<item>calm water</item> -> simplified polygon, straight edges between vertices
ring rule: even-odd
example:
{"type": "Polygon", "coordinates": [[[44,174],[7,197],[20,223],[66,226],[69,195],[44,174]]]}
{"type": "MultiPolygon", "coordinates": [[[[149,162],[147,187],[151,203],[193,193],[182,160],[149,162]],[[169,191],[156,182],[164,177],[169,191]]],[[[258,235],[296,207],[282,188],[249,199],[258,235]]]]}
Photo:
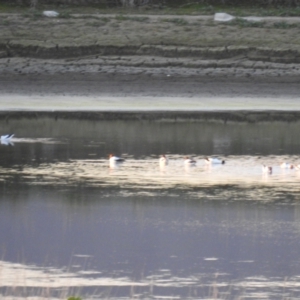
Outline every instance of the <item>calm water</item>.
{"type": "Polygon", "coordinates": [[[56,120],[38,119],[1,121],[1,131],[17,133],[12,145],[0,145],[0,254],[0,291],[3,299],[31,296],[65,299],[72,295],[80,295],[85,299],[97,298],[114,299],[284,299],[300,299],[300,171],[280,169],[280,162],[300,163],[298,156],[300,149],[299,123],[236,124],[172,122],[143,122],[56,120]],[[226,160],[226,165],[207,167],[203,158],[207,155],[218,155],[226,160]],[[107,157],[110,152],[123,156],[127,160],[117,168],[109,168],[107,157]],[[161,153],[168,153],[170,164],[161,170],[157,161],[161,153]],[[196,167],[186,168],[182,162],[185,155],[193,156],[197,161],[196,167]],[[273,165],[273,175],[262,175],[261,164],[273,165]]]}

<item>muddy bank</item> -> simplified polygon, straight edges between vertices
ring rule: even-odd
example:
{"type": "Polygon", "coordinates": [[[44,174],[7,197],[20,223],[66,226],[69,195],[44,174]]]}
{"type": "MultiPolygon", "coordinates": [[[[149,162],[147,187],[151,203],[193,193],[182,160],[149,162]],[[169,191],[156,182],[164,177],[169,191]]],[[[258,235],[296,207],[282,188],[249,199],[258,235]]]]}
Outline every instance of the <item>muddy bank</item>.
{"type": "MultiPolygon", "coordinates": [[[[50,105],[58,96],[81,96],[105,102],[105,97],[127,97],[127,101],[134,97],[183,97],[187,100],[196,98],[200,102],[205,98],[224,97],[233,98],[242,97],[253,98],[262,97],[287,98],[292,97],[298,99],[300,87],[300,75],[291,74],[292,70],[267,69],[263,71],[235,68],[226,69],[218,68],[197,69],[177,68],[155,68],[148,69],[136,67],[132,68],[111,67],[101,72],[86,72],[86,65],[79,69],[79,73],[71,70],[65,72],[57,71],[58,65],[53,65],[53,73],[29,73],[20,68],[20,72],[12,72],[0,73],[0,87],[2,95],[2,107],[5,94],[8,101],[12,103],[15,95],[25,95],[29,97],[25,102],[30,100],[30,96],[36,96],[42,102],[46,95],[54,96],[48,100],[50,105]]],[[[72,108],[72,99],[68,99],[70,106],[72,108]]],[[[122,100],[119,105],[122,106],[122,100]]]]}
{"type": "MultiPolygon", "coordinates": [[[[4,58],[0,59],[0,76],[9,76],[13,74],[23,75],[34,74],[70,74],[79,73],[92,74],[96,76],[100,74],[110,74],[114,75],[119,74],[135,74],[160,75],[197,76],[221,76],[225,77],[230,76],[256,76],[269,76],[273,77],[280,76],[300,76],[300,64],[296,63],[281,63],[261,60],[257,61],[253,60],[242,55],[225,59],[213,59],[197,57],[171,57],[144,55],[137,55],[117,56],[115,55],[105,56],[89,55],[91,56],[62,59],[46,59],[24,58],[17,57],[13,58],[4,58]]],[[[281,60],[286,59],[282,55],[281,60]]]]}
{"type": "Polygon", "coordinates": [[[233,111],[187,112],[156,111],[146,112],[100,112],[88,111],[82,112],[64,111],[66,112],[58,111],[49,112],[39,111],[34,112],[22,111],[17,111],[15,112],[0,112],[0,120],[9,123],[10,121],[24,119],[40,119],[47,118],[56,120],[66,120],[70,119],[81,120],[106,121],[147,121],[170,122],[220,122],[225,124],[235,122],[253,123],[266,122],[296,122],[300,121],[300,112],[274,111],[259,111],[255,112],[247,111],[233,111]]]}
{"type": "Polygon", "coordinates": [[[98,77],[99,74],[118,75],[134,75],[191,77],[195,76],[206,77],[231,77],[235,80],[239,77],[295,77],[294,82],[300,75],[300,39],[299,34],[300,18],[263,18],[257,22],[252,22],[245,20],[226,24],[213,21],[213,16],[169,16],[101,15],[71,15],[66,18],[47,18],[19,15],[0,15],[0,76],[11,78],[15,75],[26,75],[37,74],[41,75],[56,74],[92,74],[98,77]]]}
{"type": "MultiPolygon", "coordinates": [[[[293,82],[297,82],[300,75],[300,39],[299,34],[300,18],[263,18],[257,22],[242,20],[224,24],[213,21],[213,16],[180,16],[114,15],[70,15],[66,18],[47,18],[12,14],[0,15],[0,72],[1,80],[23,82],[18,75],[39,75],[46,76],[51,75],[59,76],[61,80],[68,80],[68,75],[76,79],[80,73],[87,76],[90,83],[103,76],[113,76],[140,75],[159,77],[169,76],[178,77],[200,77],[202,82],[203,77],[217,78],[230,77],[235,81],[240,77],[258,78],[257,83],[266,77],[294,77],[293,82]],[[97,78],[91,79],[91,74],[97,78]]],[[[147,89],[149,77],[142,85],[147,89]]],[[[127,89],[127,85],[121,84],[121,87],[127,89]]],[[[179,88],[173,87],[177,93],[179,88]]],[[[138,91],[133,87],[133,93],[138,91]]],[[[274,79],[273,83],[280,82],[274,79]]],[[[29,83],[32,77],[28,77],[29,83]]],[[[39,90],[39,86],[33,87],[39,90]]]]}
{"type": "MultiPolygon", "coordinates": [[[[167,117],[175,120],[181,111],[198,112],[204,111],[219,112],[225,110],[230,120],[246,121],[257,120],[273,120],[273,115],[266,114],[255,117],[230,115],[229,111],[284,111],[282,117],[286,119],[297,120],[299,115],[289,115],[288,111],[300,111],[300,106],[298,102],[300,87],[300,39],[299,35],[300,19],[268,19],[255,23],[241,21],[230,24],[213,23],[212,17],[182,16],[136,16],[72,15],[67,18],[36,18],[17,15],[0,16],[0,69],[1,111],[76,111],[95,112],[122,111],[133,112],[150,111],[149,116],[134,115],[129,118],[145,118],[164,119],[153,112],[177,111],[167,117]]],[[[182,116],[188,119],[207,119],[196,112],[197,116],[182,116]]],[[[227,118],[217,115],[216,119],[225,122],[227,118]]],[[[107,118],[126,117],[116,114],[107,118]]],[[[92,112],[90,118],[96,118],[92,112]]],[[[275,115],[276,120],[281,118],[275,115]]]]}
{"type": "Polygon", "coordinates": [[[184,73],[182,68],[175,75],[174,70],[166,69],[160,69],[154,74],[150,74],[141,70],[135,73],[118,72],[104,73],[75,73],[71,72],[48,74],[0,74],[1,102],[0,109],[4,117],[11,116],[16,112],[21,116],[34,112],[33,116],[49,112],[59,112],[59,116],[76,116],[76,111],[83,112],[78,114],[78,118],[115,118],[152,119],[165,119],[165,114],[168,119],[184,118],[189,119],[206,119],[212,113],[218,112],[217,119],[223,122],[228,119],[220,114],[221,110],[233,120],[244,121],[252,121],[252,116],[236,114],[241,111],[260,112],[258,120],[279,120],[283,119],[297,120],[300,109],[299,94],[300,76],[287,76],[262,75],[248,76],[235,68],[236,74],[229,76],[224,70],[210,69],[210,75],[200,75],[184,73]],[[274,114],[260,114],[266,111],[274,111],[274,114]],[[281,117],[276,114],[282,111],[281,117]],[[205,112],[204,116],[201,112],[205,112]]]}
{"type": "MultiPolygon", "coordinates": [[[[283,63],[294,64],[299,68],[300,58],[300,52],[296,49],[276,49],[250,46],[236,46],[214,47],[173,46],[155,45],[124,45],[120,46],[106,45],[91,45],[61,46],[58,44],[48,47],[48,46],[15,44],[10,41],[4,44],[0,44],[0,58],[23,57],[27,58],[54,59],[71,58],[71,60],[89,58],[102,59],[105,63],[105,60],[111,60],[111,56],[146,56],[168,58],[177,58],[176,62],[169,61],[165,60],[165,65],[172,66],[185,63],[181,58],[195,58],[198,60],[210,60],[215,61],[211,65],[218,65],[218,60],[230,59],[234,58],[237,60],[247,61],[249,65],[259,62],[283,63]]],[[[154,67],[158,64],[155,60],[151,60],[146,63],[146,66],[154,67]]],[[[191,68],[194,63],[190,63],[191,68]]]]}
{"type": "Polygon", "coordinates": [[[123,56],[151,56],[175,58],[190,58],[219,60],[239,57],[253,61],[288,63],[300,63],[300,39],[299,34],[300,18],[262,18],[258,21],[239,20],[227,23],[214,22],[213,16],[191,16],[103,15],[95,14],[91,15],[69,15],[64,18],[49,18],[33,15],[7,15],[0,15],[0,57],[4,58],[13,57],[22,57],[48,59],[73,58],[92,55],[101,57],[114,55],[123,56]]]}

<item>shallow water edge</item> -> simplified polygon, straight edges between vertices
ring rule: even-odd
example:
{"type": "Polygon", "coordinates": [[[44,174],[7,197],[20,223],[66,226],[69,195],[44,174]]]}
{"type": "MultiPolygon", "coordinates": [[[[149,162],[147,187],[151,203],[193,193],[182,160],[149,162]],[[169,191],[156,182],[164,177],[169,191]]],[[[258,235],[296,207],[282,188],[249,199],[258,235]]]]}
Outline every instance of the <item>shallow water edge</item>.
{"type": "Polygon", "coordinates": [[[299,227],[300,169],[283,169],[280,164],[284,161],[296,166],[300,165],[299,121],[249,122],[224,122],[220,115],[218,120],[211,118],[188,119],[194,112],[180,113],[187,118],[178,118],[176,112],[149,114],[141,112],[104,112],[69,113],[65,112],[24,112],[6,113],[2,112],[0,122],[2,132],[16,133],[10,142],[0,144],[0,251],[0,299],[66,299],[75,294],[85,300],[98,299],[234,299],[264,299],[281,300],[287,298],[300,299],[299,227]],[[204,158],[209,155],[221,157],[227,161],[225,165],[207,165],[204,158]],[[110,152],[125,158],[124,164],[111,165],[107,159],[110,152]],[[185,166],[184,158],[187,154],[197,161],[196,166],[185,166]],[[163,152],[170,158],[166,167],[159,164],[159,157],[163,152]],[[262,173],[262,165],[274,166],[272,174],[262,173]],[[117,116],[124,119],[113,120],[117,116]]]}
{"type": "Polygon", "coordinates": [[[222,122],[220,123],[235,122],[256,123],[263,122],[273,122],[277,121],[282,122],[296,122],[300,120],[300,111],[283,111],[274,110],[252,111],[248,110],[226,111],[155,111],[157,110],[149,111],[57,111],[4,111],[0,112],[0,120],[4,121],[26,119],[32,119],[45,118],[52,119],[73,120],[112,121],[152,121],[175,122],[222,122]]]}

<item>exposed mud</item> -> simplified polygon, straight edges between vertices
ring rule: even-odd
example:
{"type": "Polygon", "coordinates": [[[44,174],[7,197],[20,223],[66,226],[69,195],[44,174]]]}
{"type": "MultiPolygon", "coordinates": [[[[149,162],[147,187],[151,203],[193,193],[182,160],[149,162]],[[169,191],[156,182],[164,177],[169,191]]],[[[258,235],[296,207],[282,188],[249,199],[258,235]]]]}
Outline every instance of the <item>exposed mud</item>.
{"type": "MultiPolygon", "coordinates": [[[[238,46],[212,47],[162,46],[164,45],[145,45],[137,46],[133,45],[115,46],[88,45],[70,46],[65,46],[61,47],[58,45],[51,47],[36,46],[17,44],[13,44],[9,42],[5,44],[0,44],[0,58],[11,57],[22,57],[47,59],[76,58],[85,58],[85,56],[92,56],[96,59],[100,57],[105,60],[107,56],[154,56],[172,58],[196,58],[199,60],[216,60],[233,58],[247,60],[254,62],[258,61],[284,63],[300,63],[300,54],[298,50],[294,49],[276,49],[257,47],[238,46]]],[[[147,64],[154,67],[157,64],[154,61],[147,64]]],[[[169,66],[173,66],[170,62],[169,66]]]]}
{"type": "Polygon", "coordinates": [[[181,118],[193,120],[204,120],[211,119],[223,122],[232,121],[254,122],[279,120],[294,121],[299,119],[299,114],[290,112],[300,111],[298,102],[300,81],[300,18],[264,18],[258,22],[240,21],[233,23],[215,23],[212,16],[161,16],[71,15],[66,18],[47,18],[12,14],[0,16],[0,69],[1,111],[22,111],[14,115],[19,117],[31,115],[24,110],[34,111],[37,116],[48,111],[51,117],[72,117],[98,119],[132,119],[159,120],[164,119],[177,120],[181,118]],[[261,111],[250,115],[237,111],[261,111]],[[16,95],[26,95],[26,99],[17,98],[16,95]],[[240,99],[239,103],[230,100],[231,98],[240,99]],[[175,97],[172,101],[161,97],[175,97]],[[76,115],[75,110],[86,111],[76,115]],[[127,111],[122,114],[113,111],[127,111]],[[208,110],[212,113],[199,113],[208,110]]]}
{"type": "Polygon", "coordinates": [[[0,120],[6,120],[8,123],[10,120],[23,119],[31,119],[48,118],[57,120],[62,119],[90,120],[101,121],[113,121],[118,120],[127,121],[152,121],[175,122],[189,121],[192,122],[221,122],[225,124],[228,122],[244,122],[248,123],[271,122],[295,122],[300,121],[300,112],[274,111],[262,111],[258,112],[240,111],[233,111],[187,112],[156,111],[148,112],[102,112],[88,111],[82,112],[64,111],[66,112],[58,111],[49,112],[39,111],[34,112],[22,111],[16,112],[0,112],[0,120]]]}
{"type": "Polygon", "coordinates": [[[124,16],[112,15],[70,15],[66,18],[51,18],[9,14],[0,16],[0,74],[38,74],[81,73],[136,74],[143,73],[151,75],[164,74],[183,76],[286,76],[300,76],[300,18],[263,18],[259,21],[254,22],[245,20],[232,23],[219,23],[213,21],[213,16],[140,16],[128,15],[124,16]]]}
{"type": "Polygon", "coordinates": [[[0,57],[24,57],[48,59],[71,58],[93,55],[98,57],[115,55],[122,56],[151,56],[175,58],[191,58],[216,60],[234,58],[241,58],[252,61],[276,62],[281,63],[300,63],[300,39],[299,35],[300,23],[300,18],[262,19],[256,22],[244,20],[231,23],[221,23],[213,21],[213,16],[179,16],[135,16],[95,15],[70,15],[66,18],[52,18],[18,15],[0,15],[0,22],[1,35],[0,40],[0,57]]]}

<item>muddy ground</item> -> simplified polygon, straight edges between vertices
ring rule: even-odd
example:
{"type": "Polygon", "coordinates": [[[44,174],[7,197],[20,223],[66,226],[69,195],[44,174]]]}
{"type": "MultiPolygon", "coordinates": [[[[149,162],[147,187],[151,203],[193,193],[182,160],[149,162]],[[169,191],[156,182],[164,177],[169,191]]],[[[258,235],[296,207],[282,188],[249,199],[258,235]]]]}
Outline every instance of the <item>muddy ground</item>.
{"type": "MultiPolygon", "coordinates": [[[[300,18],[263,18],[254,22],[247,19],[238,19],[230,23],[221,23],[213,21],[213,16],[177,16],[95,15],[69,15],[62,18],[49,18],[32,15],[1,14],[0,19],[0,88],[2,95],[2,109],[29,109],[38,108],[42,103],[28,101],[28,107],[21,101],[11,106],[7,104],[11,95],[68,96],[82,96],[75,101],[96,97],[97,102],[89,107],[79,106],[86,109],[101,110],[108,108],[105,97],[154,97],[175,97],[172,103],[167,101],[163,109],[180,109],[184,105],[176,103],[176,97],[200,99],[241,97],[252,98],[259,97],[268,99],[262,109],[285,109],[284,101],[279,103],[276,99],[276,108],[269,99],[273,97],[283,99],[287,97],[293,101],[288,109],[299,110],[298,100],[300,88],[300,18]]],[[[125,106],[138,111],[142,105],[129,106],[122,101],[117,102],[121,111],[125,106]]],[[[196,106],[194,101],[191,110],[203,110],[205,103],[196,106]]],[[[241,103],[235,109],[244,108],[251,109],[251,105],[241,103]]],[[[60,106],[51,106],[51,96],[46,109],[60,109],[60,106]]],[[[153,101],[152,109],[159,108],[158,102],[153,101]]],[[[71,105],[71,97],[66,103],[64,109],[71,105]]],[[[234,106],[229,103],[224,108],[230,109],[234,106]]],[[[218,109],[218,105],[214,104],[211,109],[218,109]]]]}
{"type": "Polygon", "coordinates": [[[262,18],[254,20],[240,19],[225,23],[213,21],[213,16],[183,16],[103,15],[70,15],[64,18],[50,18],[32,15],[8,14],[0,14],[0,54],[2,66],[7,67],[10,58],[16,57],[46,59],[65,59],[58,61],[61,65],[66,64],[67,69],[77,65],[95,64],[101,66],[110,65],[115,66],[176,67],[180,66],[190,68],[224,67],[239,66],[246,68],[266,69],[266,63],[270,63],[270,67],[297,70],[300,62],[300,18],[262,18]],[[279,65],[285,64],[285,67],[279,65]]]}

